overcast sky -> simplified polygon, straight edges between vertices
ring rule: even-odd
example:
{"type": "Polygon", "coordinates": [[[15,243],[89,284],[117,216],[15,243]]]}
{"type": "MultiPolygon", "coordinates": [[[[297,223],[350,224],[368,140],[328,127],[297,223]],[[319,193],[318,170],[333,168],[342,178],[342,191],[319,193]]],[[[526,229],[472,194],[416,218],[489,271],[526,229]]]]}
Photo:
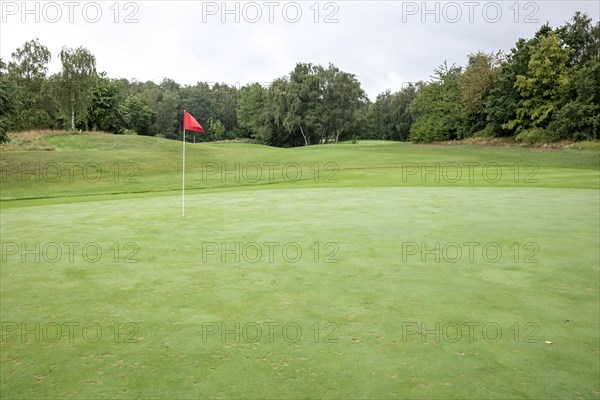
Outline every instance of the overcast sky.
{"type": "Polygon", "coordinates": [[[435,67],[444,61],[464,66],[469,52],[502,50],[509,51],[519,37],[531,37],[541,24],[548,22],[555,28],[570,19],[576,11],[586,12],[596,23],[600,15],[600,1],[458,1],[454,2],[366,1],[214,1],[70,1],[28,1],[24,7],[23,2],[1,0],[0,57],[8,62],[12,52],[26,41],[36,37],[53,52],[50,73],[60,70],[58,54],[62,46],[73,47],[84,46],[96,56],[98,70],[107,72],[110,77],[160,81],[166,76],[186,85],[202,81],[243,85],[252,82],[266,83],[289,73],[298,61],[326,65],[331,62],[343,70],[356,75],[371,99],[384,90],[398,91],[404,83],[428,79],[435,67]]]}

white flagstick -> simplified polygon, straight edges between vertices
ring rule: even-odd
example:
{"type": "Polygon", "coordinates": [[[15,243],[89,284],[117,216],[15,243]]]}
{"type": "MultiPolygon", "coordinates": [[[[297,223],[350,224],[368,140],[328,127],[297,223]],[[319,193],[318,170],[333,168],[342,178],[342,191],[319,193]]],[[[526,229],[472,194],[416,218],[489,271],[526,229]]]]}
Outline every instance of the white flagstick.
{"type": "Polygon", "coordinates": [[[182,140],[183,142],[183,149],[182,154],[183,152],[182,161],[182,217],[185,217],[185,109],[184,112],[184,120],[182,140]]]}

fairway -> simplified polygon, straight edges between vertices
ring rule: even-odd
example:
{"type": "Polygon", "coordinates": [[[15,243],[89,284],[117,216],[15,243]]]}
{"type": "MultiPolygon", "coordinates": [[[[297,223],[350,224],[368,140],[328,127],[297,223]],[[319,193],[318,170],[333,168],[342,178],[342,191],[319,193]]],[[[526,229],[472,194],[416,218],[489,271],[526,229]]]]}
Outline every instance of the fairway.
{"type": "Polygon", "coordinates": [[[50,136],[46,139],[55,151],[2,151],[0,309],[2,323],[0,389],[3,399],[56,398],[88,399],[109,398],[496,398],[599,398],[600,155],[597,151],[539,150],[516,147],[445,146],[373,141],[285,149],[242,143],[187,144],[185,218],[181,217],[181,143],[160,138],[99,134],[50,136]]]}

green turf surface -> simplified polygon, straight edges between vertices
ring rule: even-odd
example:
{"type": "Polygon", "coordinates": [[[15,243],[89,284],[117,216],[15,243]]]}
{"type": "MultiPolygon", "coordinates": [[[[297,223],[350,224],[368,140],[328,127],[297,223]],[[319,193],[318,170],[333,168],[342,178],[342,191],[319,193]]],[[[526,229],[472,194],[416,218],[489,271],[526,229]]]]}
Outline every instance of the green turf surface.
{"type": "Polygon", "coordinates": [[[599,157],[598,152],[565,150],[539,152],[526,149],[369,142],[284,150],[244,144],[189,144],[187,150],[186,218],[181,218],[181,144],[155,138],[77,135],[49,137],[56,152],[2,152],[0,308],[2,318],[0,394],[9,398],[599,398],[599,247],[600,232],[599,157]],[[214,166],[230,171],[224,180],[214,166]],[[59,164],[60,180],[49,172],[59,164]],[[258,164],[264,176],[255,179],[258,164]],[[85,177],[77,165],[88,167],[85,177]]]}

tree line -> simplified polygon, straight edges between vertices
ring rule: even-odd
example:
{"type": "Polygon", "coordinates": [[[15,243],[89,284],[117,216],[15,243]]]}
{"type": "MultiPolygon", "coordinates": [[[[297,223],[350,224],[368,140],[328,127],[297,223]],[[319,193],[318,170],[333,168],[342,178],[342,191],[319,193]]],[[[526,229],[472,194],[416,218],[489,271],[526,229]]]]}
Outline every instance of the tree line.
{"type": "Polygon", "coordinates": [[[555,29],[543,24],[531,39],[519,39],[507,55],[503,52],[470,54],[465,68],[444,63],[434,70],[431,80],[409,83],[395,92],[387,91],[370,100],[355,75],[342,71],[332,63],[327,67],[299,62],[290,73],[265,85],[254,83],[241,87],[220,83],[199,82],[194,85],[182,85],[166,77],[160,83],[108,78],[107,73],[96,71],[96,57],[86,48],[65,48],[58,54],[62,67],[58,73],[47,75],[52,53],[37,39],[30,40],[14,51],[9,62],[0,61],[0,140],[5,140],[6,132],[39,129],[95,130],[121,134],[136,134],[181,139],[182,110],[187,109],[207,130],[193,139],[199,141],[247,138],[263,144],[284,147],[303,146],[352,139],[373,139],[424,142],[465,139],[479,136],[490,137],[511,136],[520,141],[600,140],[600,23],[593,24],[586,14],[577,13],[570,21],[555,29]]]}

